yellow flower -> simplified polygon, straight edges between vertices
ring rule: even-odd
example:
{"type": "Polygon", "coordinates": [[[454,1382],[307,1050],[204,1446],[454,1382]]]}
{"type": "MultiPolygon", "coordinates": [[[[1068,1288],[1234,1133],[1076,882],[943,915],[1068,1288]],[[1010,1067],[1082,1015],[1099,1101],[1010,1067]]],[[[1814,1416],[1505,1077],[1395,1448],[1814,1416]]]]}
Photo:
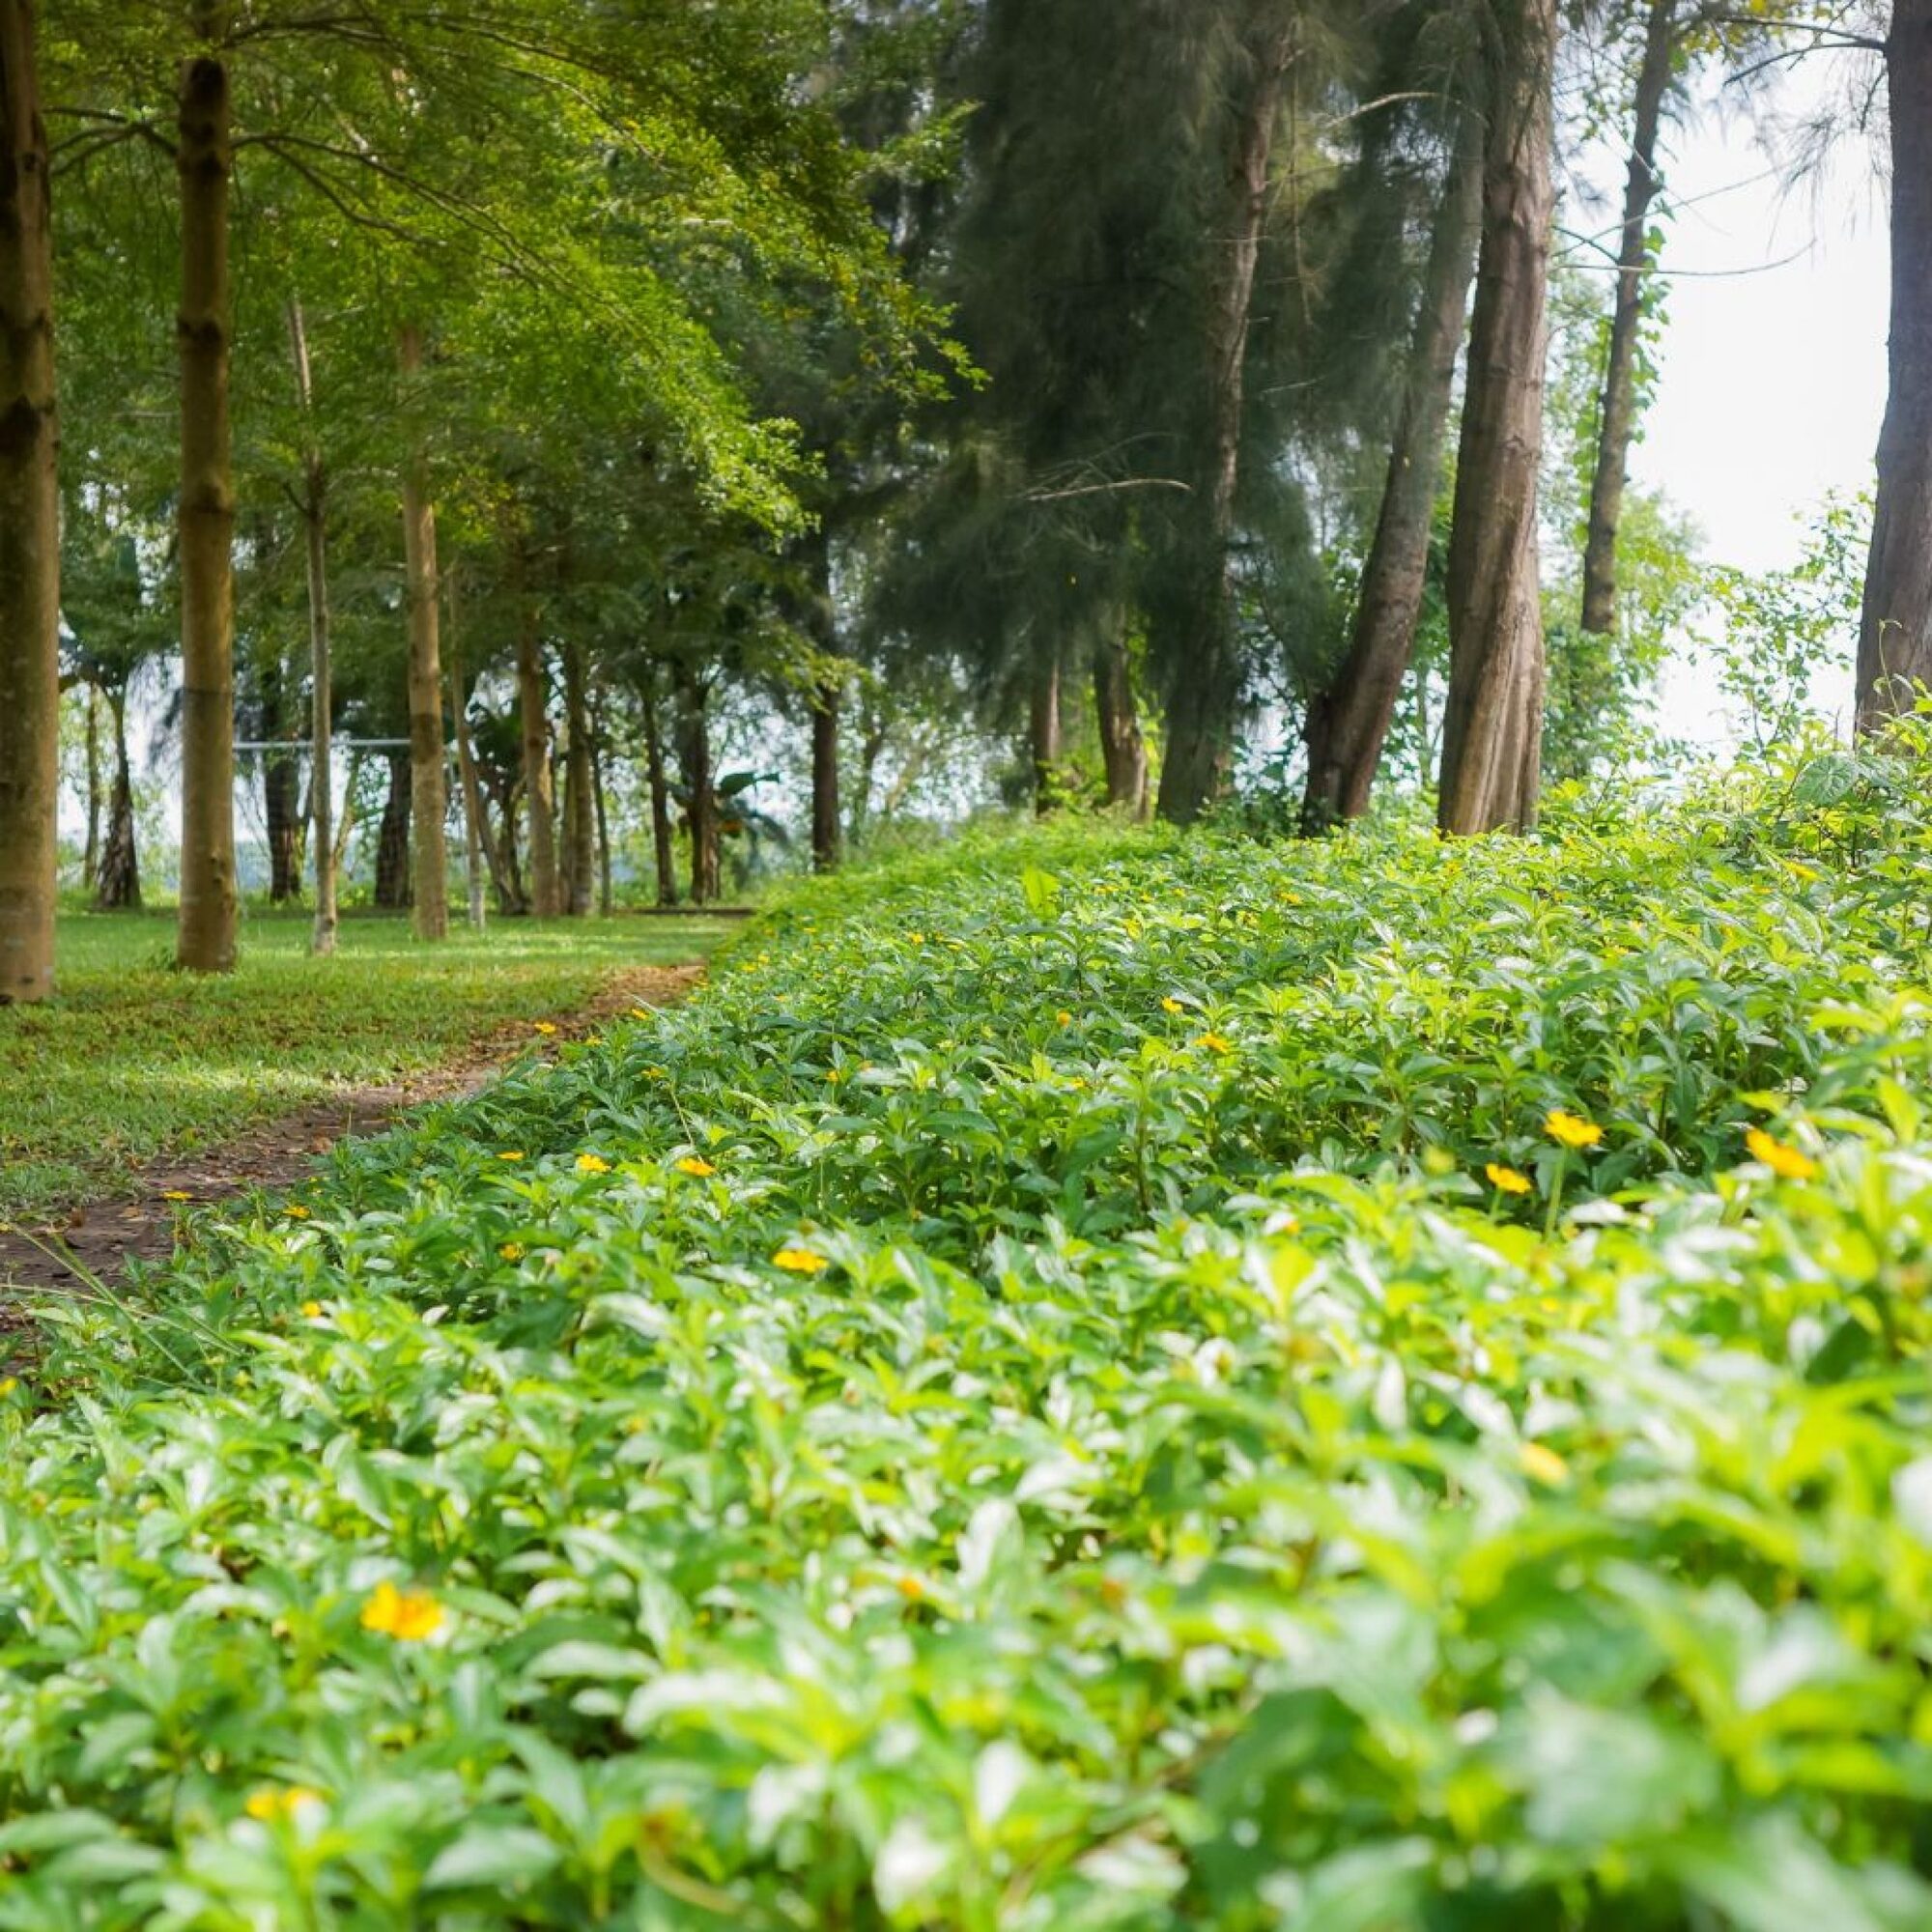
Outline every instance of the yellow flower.
{"type": "Polygon", "coordinates": [[[522,1151],[502,1151],[496,1155],[498,1160],[504,1162],[519,1162],[525,1159],[526,1154],[522,1151]]]}
{"type": "Polygon", "coordinates": [[[10,1396],[19,1387],[17,1378],[10,1377],[0,1379],[0,1400],[10,1396]]]}
{"type": "Polygon", "coordinates": [[[1534,1480],[1547,1486],[1555,1487],[1566,1484],[1570,1478],[1570,1467],[1562,1457],[1541,1443],[1527,1442],[1520,1445],[1520,1463],[1524,1472],[1534,1480]]]}
{"type": "Polygon", "coordinates": [[[1818,1163],[1800,1151],[1777,1141],[1760,1127],[1752,1126],[1747,1130],[1746,1141],[1748,1152],[1780,1179],[1802,1180],[1813,1179],[1818,1171],[1818,1163]]]}
{"type": "Polygon", "coordinates": [[[193,1199],[192,1194],[186,1191],[176,1189],[169,1189],[162,1192],[161,1199],[173,1202],[187,1202],[193,1199]]]}
{"type": "Polygon", "coordinates": [[[1602,1141],[1605,1130],[1600,1126],[1560,1109],[1549,1112],[1545,1122],[1546,1132],[1561,1146],[1574,1151],[1593,1148],[1602,1141]]]}
{"type": "Polygon", "coordinates": [[[510,1241],[500,1245],[497,1250],[500,1257],[506,1261],[514,1263],[524,1259],[526,1251],[523,1243],[510,1241]]]}
{"type": "Polygon", "coordinates": [[[1073,1022],[1073,1014],[1069,1011],[1063,1009],[1056,1013],[1057,1024],[1063,1029],[1070,1027],[1073,1022]]]}
{"type": "Polygon", "coordinates": [[[1170,996],[1162,998],[1161,1004],[1162,1009],[1171,1015],[1178,1015],[1184,1010],[1183,1003],[1170,996]]]}
{"type": "Polygon", "coordinates": [[[839,1070],[836,1067],[827,1069],[825,1077],[828,1083],[837,1084],[841,1076],[839,1070]]]}
{"type": "Polygon", "coordinates": [[[786,1246],[774,1255],[773,1262],[776,1266],[788,1271],[810,1275],[824,1271],[830,1264],[825,1259],[810,1251],[786,1246]]]}
{"type": "Polygon", "coordinates": [[[322,1794],[306,1787],[289,1786],[280,1789],[264,1788],[253,1793],[245,1802],[245,1811],[250,1818],[267,1823],[292,1818],[297,1810],[304,1804],[324,1803],[322,1794]]]}
{"type": "Polygon", "coordinates": [[[711,1164],[701,1158],[694,1156],[687,1156],[674,1163],[677,1172],[696,1178],[710,1178],[717,1174],[717,1169],[711,1164]]]}
{"type": "Polygon", "coordinates": [[[655,1017],[649,1010],[640,1007],[633,1007],[630,1010],[630,1016],[635,1019],[642,1021],[655,1017]]]}
{"type": "Polygon", "coordinates": [[[533,1022],[533,1030],[540,1036],[549,1037],[556,1034],[558,1030],[557,1026],[554,1023],[546,1021],[533,1022]]]}
{"type": "Polygon", "coordinates": [[[318,1300],[310,1299],[303,1302],[300,1307],[300,1313],[305,1319],[314,1320],[320,1318],[324,1313],[324,1307],[318,1300]]]}
{"type": "Polygon", "coordinates": [[[286,1214],[295,1219],[306,1219],[310,1217],[310,1209],[304,1206],[294,1204],[286,1205],[285,1210],[286,1214]]]}
{"type": "Polygon", "coordinates": [[[916,946],[924,944],[925,936],[923,932],[914,931],[908,935],[910,943],[916,946]]]}
{"type": "Polygon", "coordinates": [[[599,1154],[587,1152],[578,1154],[576,1161],[578,1171],[588,1174],[605,1174],[611,1172],[611,1163],[599,1154]]]}
{"type": "Polygon", "coordinates": [[[1194,1043],[1199,1048],[1205,1049],[1216,1055],[1223,1056],[1232,1054],[1234,1050],[1232,1045],[1225,1037],[1214,1032],[1209,1032],[1201,1036],[1194,1043]]]}
{"type": "Polygon", "coordinates": [[[1496,1163],[1491,1163],[1486,1166],[1485,1172],[1492,1184],[1503,1192],[1518,1195],[1524,1195],[1533,1191],[1533,1184],[1529,1178],[1510,1167],[1496,1163]]]}
{"type": "Polygon", "coordinates": [[[404,1641],[425,1640],[442,1627],[445,1619],[441,1606],[431,1594],[421,1591],[399,1591],[390,1581],[380,1582],[361,1611],[361,1628],[404,1641]]]}

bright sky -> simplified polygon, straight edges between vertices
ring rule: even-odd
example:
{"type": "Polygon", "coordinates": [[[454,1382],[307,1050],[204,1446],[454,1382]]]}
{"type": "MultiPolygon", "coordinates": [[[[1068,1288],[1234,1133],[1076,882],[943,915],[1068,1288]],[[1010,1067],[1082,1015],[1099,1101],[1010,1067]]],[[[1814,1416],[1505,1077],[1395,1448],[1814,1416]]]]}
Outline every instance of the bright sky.
{"type": "MultiPolygon", "coordinates": [[[[1659,393],[1632,466],[1638,484],[1665,491],[1703,528],[1709,558],[1758,571],[1790,565],[1804,550],[1804,525],[1826,497],[1868,490],[1885,396],[1889,287],[1887,198],[1879,143],[1871,133],[1847,132],[1821,177],[1794,179],[1766,149],[1750,118],[1714,88],[1694,119],[1667,135],[1666,185],[1678,211],[1669,222],[1662,265],[1672,275],[1659,393]]],[[[1824,54],[1797,63],[1775,98],[1778,116],[1787,121],[1839,100],[1856,76],[1842,55],[1824,54]]],[[[1666,680],[1666,726],[1704,741],[1724,736],[1704,714],[1717,700],[1707,675],[1686,666],[1666,680]]],[[[1844,710],[1850,692],[1849,662],[1840,676],[1821,684],[1816,696],[1834,714],[1844,710]]],[[[1594,233],[1615,223],[1617,203],[1589,223],[1594,233]]]]}

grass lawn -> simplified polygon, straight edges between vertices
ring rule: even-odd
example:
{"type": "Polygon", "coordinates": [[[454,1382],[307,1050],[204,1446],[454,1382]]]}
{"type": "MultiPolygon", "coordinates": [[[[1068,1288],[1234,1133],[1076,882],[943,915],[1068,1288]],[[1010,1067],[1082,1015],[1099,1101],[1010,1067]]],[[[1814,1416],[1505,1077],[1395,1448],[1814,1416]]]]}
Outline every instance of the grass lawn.
{"type": "Polygon", "coordinates": [[[60,933],[60,997],[44,1007],[0,1009],[0,1218],[116,1194],[135,1164],[164,1152],[191,1149],[348,1088],[389,1080],[445,1060],[506,1023],[571,1013],[617,968],[687,962],[706,955],[729,928],[726,922],[696,917],[494,923],[481,940],[463,929],[438,949],[416,945],[403,917],[348,917],[334,959],[317,962],[308,955],[309,914],[255,912],[244,915],[242,966],[232,977],[199,980],[172,970],[173,914],[65,914],[60,933]]]}

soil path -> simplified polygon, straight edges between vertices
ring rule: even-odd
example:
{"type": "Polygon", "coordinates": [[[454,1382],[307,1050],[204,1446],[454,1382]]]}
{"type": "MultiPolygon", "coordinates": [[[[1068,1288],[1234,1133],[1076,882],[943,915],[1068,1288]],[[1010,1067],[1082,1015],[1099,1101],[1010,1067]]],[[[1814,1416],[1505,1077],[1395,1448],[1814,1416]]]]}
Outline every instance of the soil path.
{"type": "Polygon", "coordinates": [[[283,1189],[304,1179],[339,1138],[377,1134],[413,1108],[475,1094],[533,1048],[546,1055],[639,1007],[666,1007],[686,997],[703,978],[702,966],[620,968],[585,1007],[555,1017],[555,1033],[535,1038],[525,1022],[480,1037],[459,1056],[382,1085],[349,1089],[212,1148],[156,1159],[131,1173],[133,1194],[74,1208],[60,1223],[0,1230],[0,1333],[14,1325],[8,1303],[93,1279],[112,1280],[130,1262],[163,1260],[175,1249],[177,1209],[185,1203],[215,1203],[252,1189],[283,1189]]]}

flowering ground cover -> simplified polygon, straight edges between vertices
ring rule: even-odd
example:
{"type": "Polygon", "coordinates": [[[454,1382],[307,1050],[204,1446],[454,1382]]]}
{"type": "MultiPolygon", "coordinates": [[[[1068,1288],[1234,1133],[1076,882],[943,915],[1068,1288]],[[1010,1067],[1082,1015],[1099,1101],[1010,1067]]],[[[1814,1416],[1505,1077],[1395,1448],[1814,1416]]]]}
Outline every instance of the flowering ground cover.
{"type": "Polygon", "coordinates": [[[1442,845],[1399,823],[1315,846],[1053,829],[800,892],[747,933],[700,998],[387,1139],[350,1147],[301,1198],[232,1217],[205,1261],[144,1284],[140,1309],[70,1308],[0,1414],[0,1928],[1293,1928],[1293,1932],[1915,1932],[1932,1920],[1932,1160],[1926,1121],[1928,787],[1923,774],[1831,757],[1665,809],[1568,807],[1542,838],[1442,845]]]}

